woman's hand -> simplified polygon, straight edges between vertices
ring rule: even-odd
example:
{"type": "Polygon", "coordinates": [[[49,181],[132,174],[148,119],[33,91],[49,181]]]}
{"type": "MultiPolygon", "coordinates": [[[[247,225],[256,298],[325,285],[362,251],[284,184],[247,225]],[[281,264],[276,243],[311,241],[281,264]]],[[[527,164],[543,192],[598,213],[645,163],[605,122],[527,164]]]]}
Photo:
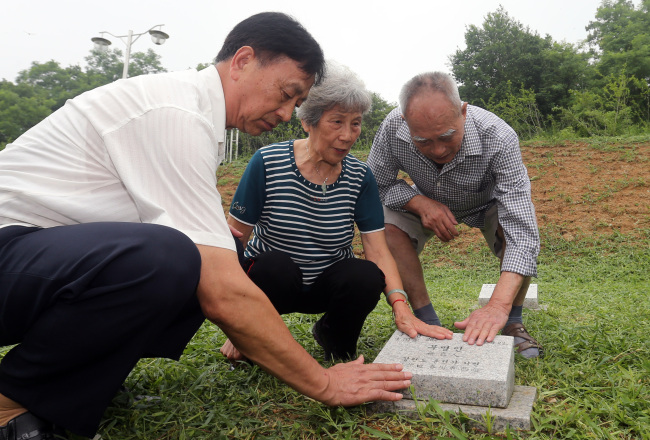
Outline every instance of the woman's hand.
{"type": "Polygon", "coordinates": [[[395,322],[398,329],[412,338],[414,338],[419,334],[439,339],[450,339],[454,336],[452,331],[439,326],[429,325],[414,316],[409,307],[404,301],[398,301],[393,304],[393,311],[395,318],[395,322]]]}
{"type": "Polygon", "coordinates": [[[249,361],[232,343],[228,338],[220,350],[220,352],[233,364],[239,361],[249,361]]]}

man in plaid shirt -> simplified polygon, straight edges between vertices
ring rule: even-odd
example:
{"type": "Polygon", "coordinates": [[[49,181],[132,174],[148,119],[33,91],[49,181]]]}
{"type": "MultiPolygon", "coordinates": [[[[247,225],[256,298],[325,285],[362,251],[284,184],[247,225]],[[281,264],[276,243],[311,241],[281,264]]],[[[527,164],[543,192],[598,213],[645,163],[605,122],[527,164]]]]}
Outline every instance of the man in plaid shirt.
{"type": "Polygon", "coordinates": [[[501,261],[501,273],[489,303],[473,312],[465,320],[455,323],[455,327],[466,331],[462,339],[470,344],[491,342],[501,329],[503,334],[513,336],[519,353],[528,358],[540,356],[541,345],[527,333],[522,320],[522,307],[532,276],[536,276],[536,259],[539,252],[539,236],[528,175],[522,160],[517,134],[506,123],[492,113],[461,101],[454,80],[447,74],[434,72],[417,75],[403,86],[399,99],[400,107],[392,111],[383,122],[374,140],[368,163],[376,178],[384,206],[387,240],[396,262],[415,315],[429,324],[440,325],[427,291],[418,255],[427,241],[435,235],[446,243],[459,235],[456,225],[461,222],[481,230],[489,247],[501,261]],[[413,182],[413,186],[398,177],[398,171],[405,171],[413,182]]]}

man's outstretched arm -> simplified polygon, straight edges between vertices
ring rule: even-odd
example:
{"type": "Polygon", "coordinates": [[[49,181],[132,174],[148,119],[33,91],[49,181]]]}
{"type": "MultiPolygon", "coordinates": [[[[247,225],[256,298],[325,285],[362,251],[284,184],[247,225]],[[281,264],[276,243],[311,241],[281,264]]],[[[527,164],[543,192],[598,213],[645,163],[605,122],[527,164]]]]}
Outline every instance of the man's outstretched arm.
{"type": "Polygon", "coordinates": [[[264,293],[245,275],[238,262],[236,253],[227,249],[198,245],[202,260],[201,277],[197,293],[201,306],[206,317],[220,327],[242,354],[301,393],[327,404],[349,406],[375,400],[401,400],[402,394],[393,392],[410,386],[411,373],[403,372],[400,364],[363,364],[363,357],[352,362],[341,364],[325,369],[296,342],[279,315],[264,293]]]}

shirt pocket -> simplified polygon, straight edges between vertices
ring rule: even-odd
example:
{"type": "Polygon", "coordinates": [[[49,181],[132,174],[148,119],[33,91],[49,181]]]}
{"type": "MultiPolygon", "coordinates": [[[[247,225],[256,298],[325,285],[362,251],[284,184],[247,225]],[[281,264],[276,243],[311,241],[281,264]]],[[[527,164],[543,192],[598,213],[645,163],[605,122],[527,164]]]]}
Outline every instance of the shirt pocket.
{"type": "Polygon", "coordinates": [[[461,179],[455,183],[458,192],[472,196],[471,195],[481,194],[487,191],[491,187],[489,179],[475,180],[465,179],[461,179]]]}

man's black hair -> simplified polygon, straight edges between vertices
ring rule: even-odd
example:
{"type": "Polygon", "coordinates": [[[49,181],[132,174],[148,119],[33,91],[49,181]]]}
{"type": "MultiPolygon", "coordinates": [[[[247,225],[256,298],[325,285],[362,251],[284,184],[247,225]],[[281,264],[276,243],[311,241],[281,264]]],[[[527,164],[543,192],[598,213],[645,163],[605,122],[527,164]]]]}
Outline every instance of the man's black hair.
{"type": "Polygon", "coordinates": [[[275,12],[264,12],[252,16],[242,21],[233,28],[226,38],[224,43],[215,60],[215,64],[232,58],[239,49],[244,46],[252,46],[261,64],[265,64],[283,55],[299,63],[299,67],[306,73],[315,76],[316,83],[320,82],[324,72],[324,55],[320,46],[306,29],[295,19],[283,13],[275,12]]]}

